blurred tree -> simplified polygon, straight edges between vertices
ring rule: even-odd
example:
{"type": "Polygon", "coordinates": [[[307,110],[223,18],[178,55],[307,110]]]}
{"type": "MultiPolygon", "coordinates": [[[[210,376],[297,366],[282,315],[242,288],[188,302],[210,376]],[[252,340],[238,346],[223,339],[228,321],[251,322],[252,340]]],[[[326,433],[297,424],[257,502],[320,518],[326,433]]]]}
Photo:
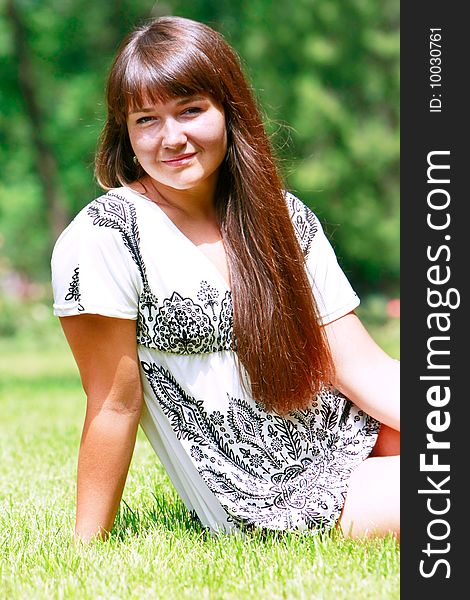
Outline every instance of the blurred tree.
{"type": "MultiPolygon", "coordinates": [[[[399,2],[387,0],[299,0],[289,5],[268,0],[168,0],[160,2],[141,0],[120,0],[110,3],[98,3],[87,0],[7,0],[8,5],[13,5],[24,28],[24,42],[33,74],[30,80],[42,121],[40,136],[56,161],[60,176],[56,185],[63,190],[69,218],[99,192],[92,178],[93,153],[103,117],[103,95],[106,72],[119,42],[131,27],[152,15],[175,14],[200,20],[220,30],[239,52],[266,117],[266,125],[272,136],[289,187],[314,209],[323,222],[343,266],[360,293],[371,287],[398,294],[399,268],[399,2]]],[[[0,56],[2,83],[0,94],[0,159],[3,167],[0,186],[0,215],[5,252],[15,267],[33,276],[47,279],[51,236],[47,236],[48,224],[33,134],[27,115],[27,105],[17,77],[19,56],[14,38],[11,20],[6,13],[0,15],[0,56]]]]}
{"type": "Polygon", "coordinates": [[[28,45],[27,33],[21,14],[13,0],[7,0],[7,17],[12,33],[14,59],[18,67],[18,86],[24,101],[25,116],[29,122],[29,127],[31,134],[31,142],[36,169],[42,189],[42,197],[45,202],[45,210],[50,233],[55,240],[67,223],[66,211],[54,151],[44,135],[44,126],[42,110],[37,97],[38,84],[35,80],[35,74],[28,45]]]}
{"type": "Polygon", "coordinates": [[[298,0],[292,14],[286,15],[279,3],[274,3],[271,10],[261,13],[250,3],[254,17],[253,35],[246,37],[244,54],[251,67],[256,88],[261,90],[261,100],[275,120],[289,124],[291,141],[285,146],[286,170],[289,185],[318,213],[331,237],[343,265],[353,281],[365,287],[397,288],[399,276],[399,135],[399,45],[397,3],[350,0],[323,0],[319,2],[298,0]]]}

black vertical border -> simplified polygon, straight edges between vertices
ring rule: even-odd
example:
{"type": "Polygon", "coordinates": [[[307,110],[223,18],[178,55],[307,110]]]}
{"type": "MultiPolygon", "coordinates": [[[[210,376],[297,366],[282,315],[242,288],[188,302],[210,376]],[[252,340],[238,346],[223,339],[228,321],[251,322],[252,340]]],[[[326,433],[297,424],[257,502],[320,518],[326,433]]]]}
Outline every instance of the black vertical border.
{"type": "Polygon", "coordinates": [[[466,583],[470,568],[467,564],[470,553],[470,526],[465,509],[469,498],[465,483],[470,479],[470,433],[467,429],[470,401],[470,332],[468,312],[470,260],[469,194],[465,184],[470,171],[470,153],[468,149],[470,103],[465,91],[469,74],[468,24],[463,14],[463,2],[428,0],[424,2],[401,2],[401,301],[402,430],[401,503],[401,597],[408,598],[444,599],[466,597],[466,583]],[[426,450],[429,412],[436,409],[427,402],[427,390],[432,385],[449,385],[451,396],[448,404],[440,408],[442,421],[448,411],[451,420],[448,429],[435,435],[435,439],[450,442],[450,449],[426,450]],[[441,349],[450,349],[450,355],[441,355],[439,363],[449,365],[450,382],[421,381],[419,376],[446,372],[428,370],[428,341],[431,335],[450,336],[449,342],[439,342],[441,349]],[[430,28],[441,28],[442,88],[430,88],[430,28]],[[435,160],[450,165],[450,184],[441,186],[427,183],[428,152],[450,150],[450,155],[435,160]],[[441,289],[443,296],[450,287],[456,289],[460,297],[459,308],[430,308],[427,299],[427,288],[441,289]],[[433,187],[445,188],[450,194],[449,208],[438,213],[428,207],[428,194],[433,187]],[[449,332],[441,333],[427,325],[428,315],[436,311],[448,313],[451,324],[449,332]],[[450,465],[450,472],[424,472],[420,467],[420,454],[427,453],[429,463],[436,451],[440,463],[450,465]],[[451,274],[448,284],[432,285],[428,280],[428,268],[439,263],[443,275],[447,265],[451,274]],[[429,211],[443,219],[449,212],[450,224],[444,231],[433,230],[426,224],[429,211]],[[440,487],[450,493],[417,493],[421,489],[433,489],[428,476],[438,485],[449,475],[451,479],[440,487]],[[444,249],[434,263],[427,256],[428,245],[434,257],[438,247],[448,245],[450,256],[444,249]],[[433,94],[442,101],[441,112],[429,112],[433,94]],[[434,510],[450,509],[442,515],[430,514],[427,504],[428,498],[434,510]],[[444,519],[450,527],[442,523],[430,523],[435,519],[444,519]],[[431,576],[424,577],[420,572],[420,563],[423,571],[431,576]],[[443,540],[433,540],[428,532],[439,538],[443,540]]]}

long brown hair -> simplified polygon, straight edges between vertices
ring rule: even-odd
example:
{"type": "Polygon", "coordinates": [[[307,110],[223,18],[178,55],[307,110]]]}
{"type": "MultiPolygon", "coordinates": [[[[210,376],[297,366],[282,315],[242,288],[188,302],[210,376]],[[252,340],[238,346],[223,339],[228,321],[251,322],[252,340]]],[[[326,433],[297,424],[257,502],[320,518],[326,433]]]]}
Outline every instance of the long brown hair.
{"type": "Polygon", "coordinates": [[[268,409],[284,414],[295,409],[306,409],[324,384],[331,381],[334,369],[324,331],[319,323],[318,311],[305,270],[305,260],[294,232],[286,203],[284,189],[257,105],[242,71],[239,58],[220,34],[204,24],[179,17],[161,17],[134,31],[123,41],[110,72],[107,87],[108,117],[100,138],[95,167],[97,180],[105,190],[138,180],[145,173],[134,161],[126,123],[129,108],[143,106],[144,100],[158,102],[181,96],[207,93],[224,108],[227,130],[228,150],[220,172],[216,197],[216,207],[230,271],[234,316],[233,331],[242,379],[254,398],[268,409]]]}

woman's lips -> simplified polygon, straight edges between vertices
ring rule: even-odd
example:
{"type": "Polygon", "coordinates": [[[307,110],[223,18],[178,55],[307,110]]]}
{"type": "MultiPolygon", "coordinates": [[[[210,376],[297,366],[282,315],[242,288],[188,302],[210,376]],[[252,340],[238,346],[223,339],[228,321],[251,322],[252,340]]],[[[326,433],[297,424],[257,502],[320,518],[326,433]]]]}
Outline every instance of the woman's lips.
{"type": "Polygon", "coordinates": [[[163,163],[169,166],[181,166],[186,164],[191,161],[191,160],[195,155],[197,153],[188,153],[190,154],[186,154],[175,157],[170,159],[162,160],[163,163]]]}

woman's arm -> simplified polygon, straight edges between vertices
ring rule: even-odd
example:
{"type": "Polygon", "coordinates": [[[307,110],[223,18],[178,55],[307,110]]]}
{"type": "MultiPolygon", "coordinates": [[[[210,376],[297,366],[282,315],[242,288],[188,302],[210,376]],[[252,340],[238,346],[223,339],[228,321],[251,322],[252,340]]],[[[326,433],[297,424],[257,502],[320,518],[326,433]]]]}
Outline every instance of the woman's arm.
{"type": "Polygon", "coordinates": [[[400,363],[392,358],[381,349],[370,336],[358,318],[354,313],[350,313],[325,326],[325,328],[336,369],[336,378],[333,383],[337,388],[360,408],[381,422],[398,431],[400,430],[399,404],[400,394],[400,363]]]}
{"type": "Polygon", "coordinates": [[[86,542],[95,536],[104,538],[112,528],[119,505],[133,452],[142,405],[142,392],[136,342],[136,321],[112,318],[95,315],[82,315],[61,318],[61,324],[76,361],[87,398],[87,406],[78,459],[77,502],[75,536],[86,542]]]}

